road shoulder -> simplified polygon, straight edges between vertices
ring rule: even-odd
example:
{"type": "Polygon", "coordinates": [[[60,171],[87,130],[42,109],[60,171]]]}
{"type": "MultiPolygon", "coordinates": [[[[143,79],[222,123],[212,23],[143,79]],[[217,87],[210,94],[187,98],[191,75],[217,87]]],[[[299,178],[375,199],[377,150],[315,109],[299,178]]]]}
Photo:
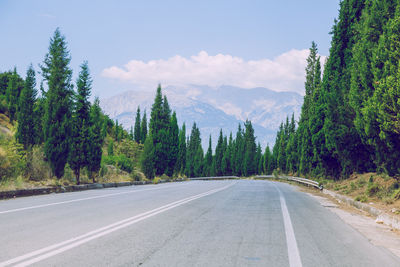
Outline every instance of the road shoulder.
{"type": "Polygon", "coordinates": [[[324,207],[334,213],[346,223],[351,226],[367,238],[370,242],[376,246],[384,247],[400,258],[400,231],[397,230],[389,226],[382,224],[378,224],[372,216],[365,212],[339,201],[330,195],[326,195],[316,190],[297,186],[297,190],[307,194],[319,202],[324,207]]]}

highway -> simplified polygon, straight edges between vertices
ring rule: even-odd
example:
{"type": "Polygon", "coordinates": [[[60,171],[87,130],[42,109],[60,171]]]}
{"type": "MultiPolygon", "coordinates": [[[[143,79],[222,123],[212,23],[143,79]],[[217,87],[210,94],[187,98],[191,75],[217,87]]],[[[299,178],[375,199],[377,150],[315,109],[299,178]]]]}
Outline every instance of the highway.
{"type": "Polygon", "coordinates": [[[399,259],[384,248],[374,246],[367,239],[314,199],[288,184],[269,181],[235,180],[217,181],[194,181],[141,186],[134,186],[20,198],[0,201],[0,266],[226,266],[400,266],[399,259]]]}

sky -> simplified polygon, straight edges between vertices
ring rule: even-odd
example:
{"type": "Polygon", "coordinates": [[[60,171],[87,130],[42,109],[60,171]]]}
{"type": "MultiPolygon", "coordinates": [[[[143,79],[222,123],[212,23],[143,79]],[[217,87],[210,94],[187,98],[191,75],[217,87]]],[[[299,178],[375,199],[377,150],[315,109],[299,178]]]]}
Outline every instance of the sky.
{"type": "MultiPolygon", "coordinates": [[[[304,1],[292,0],[249,0],[155,1],[151,0],[141,1],[116,0],[112,1],[76,0],[63,1],[55,0],[0,0],[0,72],[9,70],[16,66],[19,74],[25,77],[27,68],[31,62],[37,71],[47,52],[50,38],[58,26],[66,38],[72,59],[71,64],[75,81],[83,61],[88,60],[93,80],[92,95],[104,98],[129,90],[136,89],[155,90],[159,82],[164,86],[193,84],[214,86],[230,85],[248,88],[261,86],[278,91],[294,91],[304,95],[304,70],[309,48],[313,40],[317,43],[321,56],[328,56],[331,39],[330,33],[334,20],[338,16],[339,0],[308,0],[304,1]]],[[[42,78],[37,74],[38,83],[42,78]]]]}

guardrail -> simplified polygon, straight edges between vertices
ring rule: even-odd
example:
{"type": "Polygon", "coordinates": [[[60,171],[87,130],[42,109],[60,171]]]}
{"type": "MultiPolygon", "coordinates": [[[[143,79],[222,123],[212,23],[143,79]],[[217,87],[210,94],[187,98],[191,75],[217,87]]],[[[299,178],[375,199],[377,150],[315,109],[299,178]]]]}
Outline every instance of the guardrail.
{"type": "Polygon", "coordinates": [[[214,177],[199,177],[187,178],[190,180],[217,180],[234,179],[239,179],[239,177],[237,176],[216,176],[214,177]]]}
{"type": "MultiPolygon", "coordinates": [[[[287,176],[280,176],[277,178],[281,179],[285,179],[291,181],[293,181],[310,186],[317,188],[321,190],[323,189],[323,185],[319,183],[316,181],[299,177],[287,176]]],[[[258,178],[275,178],[274,176],[270,175],[261,175],[257,176],[254,177],[258,178]]]]}

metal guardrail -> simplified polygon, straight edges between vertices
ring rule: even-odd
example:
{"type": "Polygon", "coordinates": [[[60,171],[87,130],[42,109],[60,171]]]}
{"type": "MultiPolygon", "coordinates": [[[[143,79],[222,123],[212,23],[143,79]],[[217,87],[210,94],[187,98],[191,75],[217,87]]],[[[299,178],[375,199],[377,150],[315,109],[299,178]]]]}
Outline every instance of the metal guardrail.
{"type": "MultiPolygon", "coordinates": [[[[282,179],[287,179],[285,180],[293,181],[310,186],[317,188],[321,190],[323,189],[323,185],[319,183],[316,181],[299,177],[287,176],[280,176],[277,178],[282,179]]],[[[275,178],[274,176],[270,175],[259,175],[254,177],[258,178],[275,178]]]]}
{"type": "Polygon", "coordinates": [[[217,176],[215,177],[199,177],[187,178],[190,180],[216,180],[233,179],[239,179],[239,177],[237,176],[217,176]]]}

